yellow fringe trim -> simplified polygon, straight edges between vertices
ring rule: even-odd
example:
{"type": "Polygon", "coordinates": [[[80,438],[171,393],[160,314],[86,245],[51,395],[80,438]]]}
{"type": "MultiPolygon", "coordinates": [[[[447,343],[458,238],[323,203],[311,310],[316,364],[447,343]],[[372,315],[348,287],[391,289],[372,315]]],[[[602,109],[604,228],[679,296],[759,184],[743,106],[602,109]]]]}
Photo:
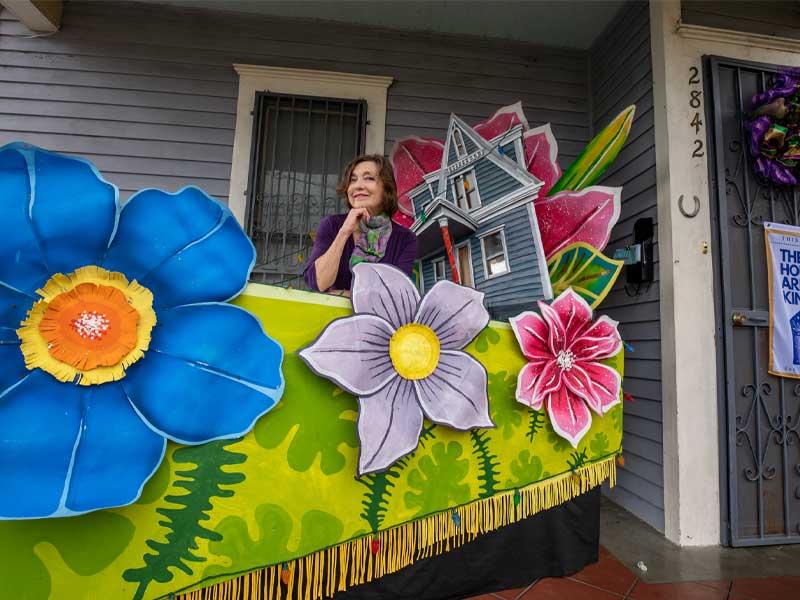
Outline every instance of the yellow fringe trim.
{"type": "Polygon", "coordinates": [[[96,266],[84,266],[67,275],[59,273],[52,276],[43,287],[36,292],[43,298],[32,306],[17,332],[21,342],[20,348],[24,356],[26,367],[30,370],[40,368],[49,373],[61,382],[73,382],[86,386],[121,380],[125,375],[125,369],[143,357],[151,341],[151,332],[156,322],[156,314],[152,308],[153,298],[152,292],[134,280],[130,282],[122,273],[108,271],[96,266]],[[137,330],[137,345],[115,365],[98,367],[90,370],[84,371],[58,360],[51,355],[46,341],[39,332],[39,325],[49,304],[56,296],[69,291],[81,283],[93,283],[117,288],[124,294],[131,305],[139,314],[137,330]]]}
{"type": "Polygon", "coordinates": [[[225,600],[231,598],[242,600],[318,600],[397,571],[421,559],[432,557],[459,547],[483,534],[516,522],[563,503],[584,493],[608,480],[612,488],[616,482],[616,455],[518,490],[511,490],[364,537],[352,540],[285,563],[256,570],[206,587],[201,583],[194,589],[178,594],[170,594],[168,598],[178,600],[225,600]],[[454,511],[460,518],[460,525],[456,526],[453,516],[454,511]],[[375,540],[379,544],[376,552],[372,551],[375,540]]]}

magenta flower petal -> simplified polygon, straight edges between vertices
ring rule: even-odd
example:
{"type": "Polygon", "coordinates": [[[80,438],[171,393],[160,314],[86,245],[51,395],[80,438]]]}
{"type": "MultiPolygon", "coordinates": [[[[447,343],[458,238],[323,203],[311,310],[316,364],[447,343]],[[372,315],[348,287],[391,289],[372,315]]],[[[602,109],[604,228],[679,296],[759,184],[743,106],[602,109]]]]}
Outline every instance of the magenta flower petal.
{"type": "Polygon", "coordinates": [[[371,472],[383,470],[401,457],[416,449],[423,424],[423,413],[417,401],[412,382],[396,376],[390,383],[373,394],[359,397],[359,407],[358,432],[360,440],[359,476],[371,472]]]}
{"type": "Polygon", "coordinates": [[[541,316],[531,311],[527,311],[509,319],[510,324],[524,356],[530,361],[552,360],[555,356],[551,351],[549,345],[549,327],[541,316]]]}
{"type": "Polygon", "coordinates": [[[407,193],[423,182],[424,174],[440,168],[443,151],[443,145],[441,141],[431,138],[423,138],[414,136],[396,142],[390,154],[390,160],[394,169],[397,186],[398,199],[401,211],[407,215],[414,215],[413,207],[407,193]]]}
{"type": "Polygon", "coordinates": [[[599,363],[594,362],[590,363],[580,363],[580,367],[585,371],[592,385],[592,394],[595,399],[592,403],[592,407],[599,414],[605,414],[611,408],[620,402],[621,378],[618,372],[614,369],[606,365],[599,363]],[[596,406],[599,402],[602,412],[597,410],[596,406]]]}
{"type": "Polygon", "coordinates": [[[489,323],[489,314],[483,304],[484,294],[468,287],[458,285],[449,281],[439,281],[426,295],[420,304],[414,321],[427,326],[437,334],[442,350],[460,350],[473,340],[489,323]]]}
{"type": "Polygon", "coordinates": [[[417,289],[408,277],[401,271],[394,266],[375,263],[361,263],[352,268],[354,279],[352,290],[352,304],[355,312],[376,315],[384,319],[396,329],[412,321],[417,311],[420,299],[417,289]]]}
{"type": "Polygon", "coordinates": [[[389,355],[389,341],[395,330],[385,320],[372,315],[357,315],[333,321],[313,344],[302,350],[299,355],[313,371],[322,376],[331,379],[347,391],[357,395],[365,395],[374,393],[382,388],[397,375],[389,355]]]}
{"type": "Polygon", "coordinates": [[[560,436],[569,441],[575,448],[591,426],[591,414],[585,402],[571,392],[565,385],[548,397],[547,408],[553,428],[560,436]]]}
{"type": "Polygon", "coordinates": [[[563,382],[572,393],[581,398],[599,415],[603,415],[602,401],[595,393],[590,375],[579,364],[575,364],[572,368],[563,372],[563,382]]]}
{"type": "Polygon", "coordinates": [[[566,349],[567,345],[566,331],[560,315],[549,305],[539,300],[538,304],[542,315],[548,327],[548,345],[551,352],[554,357],[558,356],[560,352],[566,349]]]}
{"type": "Polygon", "coordinates": [[[476,427],[494,427],[489,415],[487,389],[487,375],[484,367],[475,359],[463,352],[443,350],[440,355],[439,363],[434,372],[428,377],[414,382],[420,404],[427,417],[433,421],[447,425],[458,430],[465,430],[476,427]]]}
{"type": "Polygon", "coordinates": [[[534,203],[540,230],[544,252],[547,258],[570,245],[579,242],[586,242],[601,251],[607,245],[612,228],[619,218],[621,188],[612,188],[600,186],[592,186],[577,192],[569,191],[560,192],[551,196],[539,197],[534,203]]]}
{"type": "Polygon", "coordinates": [[[618,330],[618,322],[604,315],[573,341],[569,348],[578,360],[585,361],[609,358],[620,351],[622,343],[618,330]]]}
{"type": "Polygon", "coordinates": [[[532,390],[532,404],[539,406],[546,400],[549,395],[562,387],[562,371],[554,359],[543,364],[532,390]]]}
{"type": "Polygon", "coordinates": [[[550,306],[555,310],[564,326],[567,344],[568,345],[579,336],[586,327],[591,324],[592,310],[586,300],[570,288],[568,288],[555,299],[550,306]]]}
{"type": "Polygon", "coordinates": [[[533,390],[538,378],[545,364],[532,362],[525,365],[520,371],[518,377],[515,397],[517,401],[530,407],[535,410],[540,410],[543,404],[541,397],[534,399],[533,390]]]}
{"type": "Polygon", "coordinates": [[[490,140],[508,131],[518,124],[522,124],[524,130],[529,130],[529,125],[522,109],[521,101],[517,103],[500,108],[488,119],[474,126],[473,129],[485,139],[490,140]]]}
{"type": "Polygon", "coordinates": [[[539,192],[539,196],[545,196],[562,175],[561,169],[557,161],[558,147],[549,123],[542,126],[524,132],[523,137],[524,150],[527,170],[537,178],[542,181],[544,185],[539,192]]]}

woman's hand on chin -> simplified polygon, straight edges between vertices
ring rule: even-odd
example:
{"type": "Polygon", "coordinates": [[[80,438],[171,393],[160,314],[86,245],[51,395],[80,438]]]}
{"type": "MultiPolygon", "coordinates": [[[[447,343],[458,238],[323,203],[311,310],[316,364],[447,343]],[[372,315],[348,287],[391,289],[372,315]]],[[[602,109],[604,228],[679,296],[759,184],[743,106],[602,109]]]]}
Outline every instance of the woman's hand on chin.
{"type": "Polygon", "coordinates": [[[370,219],[370,214],[367,208],[353,208],[349,211],[340,231],[348,236],[353,234],[356,230],[361,219],[370,219]]]}

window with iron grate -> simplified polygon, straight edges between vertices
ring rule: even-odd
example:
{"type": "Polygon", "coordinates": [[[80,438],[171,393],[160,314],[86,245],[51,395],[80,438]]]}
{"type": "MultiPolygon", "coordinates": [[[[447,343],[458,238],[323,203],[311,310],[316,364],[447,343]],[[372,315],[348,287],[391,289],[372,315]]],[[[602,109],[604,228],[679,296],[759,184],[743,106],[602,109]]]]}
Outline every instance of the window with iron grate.
{"type": "Polygon", "coordinates": [[[367,105],[364,101],[258,92],[253,113],[253,132],[246,218],[247,230],[256,248],[257,256],[250,281],[296,288],[305,288],[302,271],[312,246],[316,229],[323,217],[345,211],[344,201],[337,196],[335,189],[342,168],[351,158],[364,152],[367,105]]]}

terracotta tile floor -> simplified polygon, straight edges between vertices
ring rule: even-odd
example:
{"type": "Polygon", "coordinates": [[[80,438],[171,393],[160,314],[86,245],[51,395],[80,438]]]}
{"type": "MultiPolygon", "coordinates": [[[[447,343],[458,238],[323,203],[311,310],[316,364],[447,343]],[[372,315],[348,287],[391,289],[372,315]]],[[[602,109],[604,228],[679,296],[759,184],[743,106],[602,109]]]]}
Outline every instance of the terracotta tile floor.
{"type": "Polygon", "coordinates": [[[646,584],[601,546],[598,562],[569,577],[540,579],[523,588],[496,592],[475,597],[468,600],[674,600],[792,600],[800,597],[800,577],[741,578],[730,580],[646,584]]]}

